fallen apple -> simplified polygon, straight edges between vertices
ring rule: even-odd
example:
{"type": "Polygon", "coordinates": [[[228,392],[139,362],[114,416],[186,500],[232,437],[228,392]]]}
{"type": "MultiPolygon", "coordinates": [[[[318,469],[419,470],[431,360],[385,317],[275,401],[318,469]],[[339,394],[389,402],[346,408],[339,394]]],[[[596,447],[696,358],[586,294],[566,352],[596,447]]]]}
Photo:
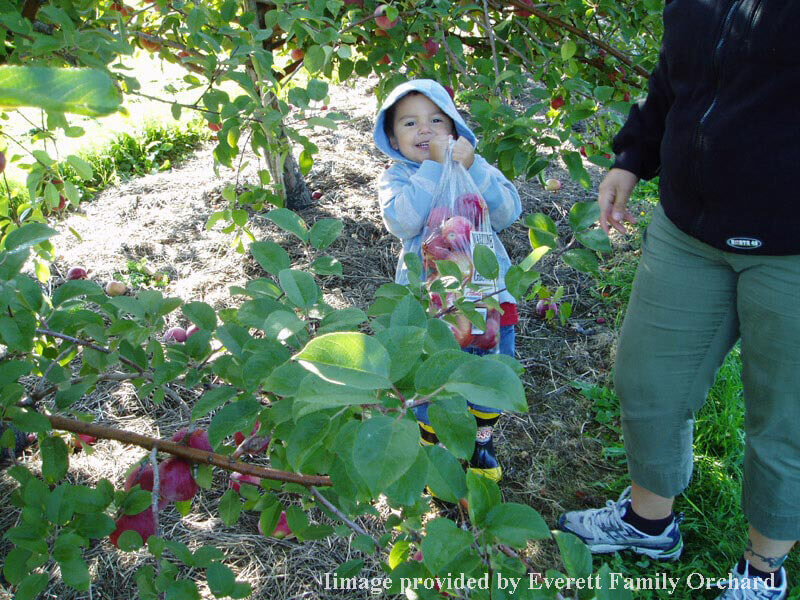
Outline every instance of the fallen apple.
{"type": "Polygon", "coordinates": [[[186,330],[186,336],[187,340],[189,338],[200,330],[198,326],[194,324],[191,324],[186,330]]]}
{"type": "Polygon", "coordinates": [[[318,200],[323,196],[322,191],[318,190],[316,190],[312,192],[311,196],[313,200],[318,200]]]}
{"type": "Polygon", "coordinates": [[[385,15],[387,7],[386,5],[380,5],[375,9],[374,14],[376,25],[380,28],[386,30],[392,29],[394,27],[400,22],[399,16],[392,21],[389,20],[385,15]]]}
{"type": "Polygon", "coordinates": [[[141,536],[142,540],[146,542],[149,537],[155,534],[156,530],[155,525],[155,521],[152,509],[149,507],[140,513],[135,515],[123,515],[115,521],[116,529],[109,535],[109,539],[114,546],[118,548],[118,540],[121,534],[128,530],[136,531],[141,536]]]}
{"type": "Polygon", "coordinates": [[[127,286],[123,282],[117,281],[111,281],[106,284],[105,289],[105,293],[109,296],[113,297],[118,296],[124,294],[127,290],[127,286]]]}
{"type": "Polygon", "coordinates": [[[209,440],[207,431],[200,429],[196,429],[190,434],[188,434],[188,428],[182,428],[172,435],[172,441],[180,443],[186,441],[189,447],[209,452],[214,452],[209,440]]]}
{"type": "Polygon", "coordinates": [[[249,484],[258,487],[260,484],[260,478],[232,471],[229,482],[229,488],[233,488],[238,494],[240,491],[241,484],[249,484]]]}
{"type": "Polygon", "coordinates": [[[187,337],[187,333],[185,329],[181,327],[176,326],[168,329],[165,333],[163,339],[164,342],[175,342],[182,343],[186,341],[187,337]]]}
{"type": "Polygon", "coordinates": [[[160,492],[163,497],[171,501],[181,502],[191,500],[196,493],[198,488],[196,483],[192,475],[192,468],[191,464],[177,457],[172,457],[162,462],[159,466],[160,492]]]}
{"type": "Polygon", "coordinates": [[[556,316],[558,313],[559,307],[557,303],[553,302],[549,299],[540,299],[537,303],[535,309],[536,314],[541,318],[546,318],[548,310],[552,310],[556,316]]]}
{"type": "Polygon", "coordinates": [[[551,178],[546,180],[545,185],[546,190],[551,192],[555,192],[561,189],[562,185],[558,179],[551,178]]]}
{"type": "Polygon", "coordinates": [[[86,268],[82,266],[73,266],[68,269],[66,276],[66,280],[73,280],[86,279],[88,275],[86,268]]]}

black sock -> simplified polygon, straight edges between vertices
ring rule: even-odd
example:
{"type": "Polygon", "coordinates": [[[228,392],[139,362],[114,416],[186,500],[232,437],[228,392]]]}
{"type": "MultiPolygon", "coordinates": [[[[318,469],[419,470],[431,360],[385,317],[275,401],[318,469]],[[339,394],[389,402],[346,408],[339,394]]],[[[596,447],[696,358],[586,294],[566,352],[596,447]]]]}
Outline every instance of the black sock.
{"type": "Polygon", "coordinates": [[[667,527],[672,524],[675,515],[671,513],[667,518],[653,520],[643,518],[634,511],[629,503],[625,514],[622,518],[623,521],[631,525],[641,532],[650,535],[658,535],[664,532],[667,527]]]}
{"type": "MultiPolygon", "coordinates": [[[[772,587],[780,587],[782,584],[782,574],[780,568],[773,572],[767,572],[757,569],[750,563],[748,573],[751,576],[757,577],[763,580],[772,587]]],[[[744,573],[747,563],[744,557],[742,557],[737,566],[737,572],[744,573]]]]}

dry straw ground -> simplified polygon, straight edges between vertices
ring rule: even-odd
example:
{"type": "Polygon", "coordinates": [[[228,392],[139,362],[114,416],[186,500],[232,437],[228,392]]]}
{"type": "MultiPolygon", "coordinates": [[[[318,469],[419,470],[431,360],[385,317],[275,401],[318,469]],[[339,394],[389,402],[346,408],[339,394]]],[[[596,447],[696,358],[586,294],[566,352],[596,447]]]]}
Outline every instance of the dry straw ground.
{"type": "MultiPolygon", "coordinates": [[[[540,511],[551,525],[562,509],[597,503],[591,483],[617,475],[618,467],[603,463],[598,442],[592,437],[589,407],[570,385],[570,381],[604,382],[611,364],[614,335],[610,321],[600,326],[595,321],[604,307],[590,294],[591,280],[546,258],[540,265],[547,286],[564,285],[566,298],[575,304],[575,316],[564,326],[547,324],[533,314],[533,303],[521,304],[516,353],[524,365],[529,413],[503,416],[496,430],[498,454],[506,473],[501,487],[506,500],[528,504],[540,511]]],[[[242,173],[221,169],[219,178],[213,175],[210,146],[169,171],[131,180],[109,189],[55,226],[64,233],[56,241],[60,257],[53,267],[52,286],[60,283],[70,264],[86,264],[92,279],[102,284],[125,269],[128,260],[145,258],[152,267],[170,274],[166,295],[207,302],[217,309],[242,302],[228,293],[228,287],[262,274],[256,262],[230,248],[230,236],[204,227],[210,214],[226,205],[220,190],[230,182],[256,181],[254,156],[242,173]],[[81,234],[81,242],[67,232],[67,225],[81,234]]],[[[324,277],[325,300],[337,307],[367,307],[377,287],[392,278],[399,243],[384,230],[377,207],[375,181],[387,162],[373,147],[371,134],[376,105],[370,80],[358,87],[332,89],[331,106],[350,117],[336,132],[319,131],[313,136],[321,151],[307,180],[311,189],[323,192],[320,201],[301,214],[309,224],[322,217],[341,218],[345,226],[343,236],[329,249],[343,264],[345,278],[324,277]]],[[[162,523],[164,534],[194,547],[210,543],[222,549],[238,577],[252,583],[256,599],[341,598],[341,592],[327,592],[319,586],[320,577],[345,561],[363,556],[350,546],[351,539],[334,537],[304,544],[269,539],[258,535],[256,514],[245,514],[233,528],[224,526],[217,515],[217,502],[227,486],[227,474],[216,472],[213,490],[197,495],[190,514],[182,519],[173,507],[165,510],[162,523]]],[[[138,396],[132,386],[124,384],[103,384],[77,408],[94,415],[97,422],[155,436],[167,436],[188,423],[194,392],[178,389],[182,402],[167,399],[160,407],[138,396]]],[[[106,541],[94,544],[86,554],[94,580],[90,594],[76,592],[60,584],[55,567],[45,598],[129,600],[136,597],[134,570],[148,558],[146,553],[121,554],[106,541]]],[[[105,478],[121,486],[125,472],[145,451],[110,441],[98,441],[92,454],[78,453],[71,458],[70,478],[87,484],[105,478]]],[[[546,212],[566,231],[566,215],[573,202],[593,200],[591,193],[570,182],[564,169],[555,164],[546,173],[565,182],[558,194],[547,193],[537,181],[516,181],[523,201],[523,214],[546,212]]],[[[254,232],[257,238],[280,242],[301,265],[308,259],[295,243],[262,216],[254,215],[254,232]]],[[[530,251],[526,228],[518,223],[501,234],[515,263],[530,251]]],[[[531,544],[526,552],[531,561],[545,568],[558,567],[552,543],[531,544]]],[[[0,532],[18,522],[19,514],[7,506],[0,516],[0,532]]],[[[15,483],[4,472],[0,473],[0,497],[7,498],[15,483]]],[[[22,462],[37,471],[38,455],[34,448],[22,462]]],[[[377,561],[369,557],[366,575],[380,575],[377,561]]],[[[313,510],[312,519],[323,523],[327,517],[313,510]]],[[[362,524],[376,531],[376,524],[363,517],[362,524]]],[[[1,541],[0,556],[9,550],[8,542],[1,541]]],[[[172,314],[169,325],[178,324],[178,314],[172,314]]],[[[202,589],[203,598],[213,598],[208,589],[202,589]]],[[[11,597],[0,589],[0,598],[11,597]]]]}

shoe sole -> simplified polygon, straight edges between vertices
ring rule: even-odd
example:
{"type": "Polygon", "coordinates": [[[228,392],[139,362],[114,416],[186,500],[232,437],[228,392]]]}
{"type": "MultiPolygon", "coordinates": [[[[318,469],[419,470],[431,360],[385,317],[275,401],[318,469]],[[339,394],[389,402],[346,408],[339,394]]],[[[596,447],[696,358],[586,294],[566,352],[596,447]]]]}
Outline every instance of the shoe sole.
{"type": "Polygon", "coordinates": [[[634,552],[662,562],[673,562],[679,560],[683,547],[682,539],[680,543],[674,548],[667,551],[645,547],[628,545],[610,544],[594,544],[596,545],[586,544],[591,553],[598,554],[610,553],[620,551],[629,550],[634,552]]]}

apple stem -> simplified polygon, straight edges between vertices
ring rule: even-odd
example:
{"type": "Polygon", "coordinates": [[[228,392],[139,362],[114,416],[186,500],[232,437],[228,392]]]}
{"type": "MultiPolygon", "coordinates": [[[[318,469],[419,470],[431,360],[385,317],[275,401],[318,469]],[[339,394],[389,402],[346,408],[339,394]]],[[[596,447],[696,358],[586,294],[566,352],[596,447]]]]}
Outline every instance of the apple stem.
{"type": "Polygon", "coordinates": [[[321,494],[319,490],[314,486],[309,486],[309,490],[316,499],[321,504],[329,511],[333,514],[352,530],[360,535],[364,535],[370,538],[374,544],[376,548],[380,547],[376,539],[370,535],[360,526],[350,519],[340,510],[321,494]]]}
{"type": "Polygon", "coordinates": [[[139,446],[150,450],[154,448],[192,462],[210,464],[222,469],[262,478],[307,486],[328,487],[332,485],[330,477],[317,475],[305,475],[263,467],[236,460],[229,456],[192,448],[178,443],[92,423],[87,423],[57,415],[45,415],[54,429],[91,435],[97,438],[110,439],[139,446]]]}

